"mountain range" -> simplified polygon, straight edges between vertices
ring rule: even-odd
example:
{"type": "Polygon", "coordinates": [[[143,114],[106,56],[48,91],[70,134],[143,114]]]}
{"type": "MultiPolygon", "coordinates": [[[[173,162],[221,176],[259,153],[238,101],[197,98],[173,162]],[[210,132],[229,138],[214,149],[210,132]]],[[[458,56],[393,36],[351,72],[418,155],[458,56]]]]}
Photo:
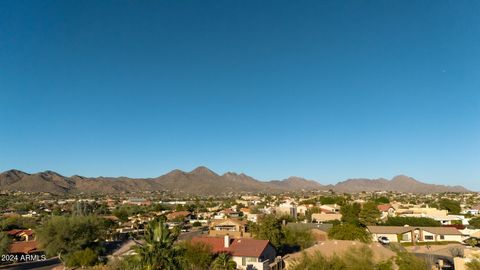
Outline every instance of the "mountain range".
{"type": "Polygon", "coordinates": [[[424,183],[407,176],[400,175],[389,180],[381,178],[377,179],[349,179],[333,185],[323,185],[315,181],[297,177],[290,177],[283,180],[259,181],[247,175],[230,172],[220,175],[205,167],[201,166],[189,172],[174,170],[164,175],[154,178],[103,177],[85,177],[76,175],[69,177],[64,176],[52,171],[47,171],[31,174],[17,170],[9,170],[0,174],[0,190],[35,192],[48,192],[56,194],[77,193],[83,192],[88,193],[110,193],[144,191],[168,191],[176,193],[199,195],[214,195],[244,192],[273,192],[331,190],[349,193],[367,191],[392,191],[414,193],[459,192],[468,192],[469,190],[461,186],[453,186],[437,185],[424,183]]]}

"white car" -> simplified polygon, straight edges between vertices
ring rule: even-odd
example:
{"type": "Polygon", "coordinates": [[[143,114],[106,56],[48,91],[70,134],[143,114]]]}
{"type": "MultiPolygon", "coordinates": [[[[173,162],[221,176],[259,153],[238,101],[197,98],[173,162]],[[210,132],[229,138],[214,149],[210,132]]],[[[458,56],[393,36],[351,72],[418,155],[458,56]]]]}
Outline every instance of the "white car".
{"type": "Polygon", "coordinates": [[[378,236],[378,242],[382,244],[388,245],[390,242],[388,238],[384,236],[380,236],[379,238],[378,236]]]}

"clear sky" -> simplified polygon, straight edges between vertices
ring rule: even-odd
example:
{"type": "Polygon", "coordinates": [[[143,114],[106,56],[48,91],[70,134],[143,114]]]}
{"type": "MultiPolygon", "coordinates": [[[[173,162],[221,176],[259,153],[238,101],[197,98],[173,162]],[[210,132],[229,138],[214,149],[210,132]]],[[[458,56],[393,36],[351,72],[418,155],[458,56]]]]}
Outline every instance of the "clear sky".
{"type": "Polygon", "coordinates": [[[53,170],[66,175],[154,177],[176,168],[187,170],[204,165],[220,173],[228,171],[243,172],[261,180],[282,179],[294,174],[328,184],[353,177],[392,177],[398,174],[405,174],[427,182],[464,185],[480,191],[480,1],[279,1],[45,1],[4,0],[0,5],[0,171],[14,168],[30,172],[53,170]]]}

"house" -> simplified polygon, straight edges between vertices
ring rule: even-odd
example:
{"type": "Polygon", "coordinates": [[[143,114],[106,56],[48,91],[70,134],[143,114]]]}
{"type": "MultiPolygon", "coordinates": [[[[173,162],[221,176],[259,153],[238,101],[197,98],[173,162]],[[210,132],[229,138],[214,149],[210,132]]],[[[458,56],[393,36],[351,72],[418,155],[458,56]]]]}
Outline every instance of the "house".
{"type": "Polygon", "coordinates": [[[42,253],[39,249],[39,245],[37,241],[33,240],[34,241],[20,241],[12,242],[9,247],[9,254],[14,254],[18,255],[27,254],[38,254],[42,253]]]}
{"type": "Polygon", "coordinates": [[[176,212],[173,212],[166,215],[167,219],[167,220],[172,221],[187,221],[191,219],[192,213],[188,211],[180,211],[176,212]]]}
{"type": "Polygon", "coordinates": [[[237,269],[251,269],[266,270],[270,269],[270,264],[275,261],[276,253],[274,248],[268,240],[262,240],[242,238],[231,238],[228,234],[223,237],[196,237],[192,239],[192,243],[203,243],[211,247],[213,253],[222,253],[224,252],[230,254],[237,265],[237,269]]]}
{"type": "Polygon", "coordinates": [[[322,223],[337,220],[341,220],[342,216],[342,214],[336,213],[327,213],[321,212],[323,213],[316,213],[312,214],[311,218],[312,222],[322,223]]]}
{"type": "Polygon", "coordinates": [[[367,226],[367,230],[372,234],[373,241],[377,241],[378,237],[383,236],[387,237],[391,242],[436,242],[447,241],[462,242],[462,233],[457,229],[453,227],[432,227],[388,226],[367,226]]]}
{"type": "Polygon", "coordinates": [[[320,211],[328,214],[337,213],[341,212],[340,211],[340,206],[336,204],[324,204],[326,205],[321,205],[319,208],[322,210],[320,211]]]}
{"type": "Polygon", "coordinates": [[[307,210],[309,209],[309,207],[305,205],[300,205],[296,207],[297,209],[297,213],[299,214],[301,214],[305,215],[307,210]]]}
{"type": "Polygon", "coordinates": [[[35,240],[35,232],[32,230],[25,230],[19,229],[15,229],[7,232],[8,236],[12,238],[16,241],[30,241],[35,240]]]}
{"type": "Polygon", "coordinates": [[[480,205],[477,205],[470,208],[471,209],[466,209],[462,210],[461,214],[469,214],[474,216],[479,214],[480,212],[480,205]]]}
{"type": "Polygon", "coordinates": [[[425,214],[403,214],[399,216],[406,217],[414,217],[419,218],[421,217],[433,219],[437,221],[442,225],[444,225],[463,224],[465,219],[463,216],[455,215],[445,215],[425,214]]]}
{"type": "Polygon", "coordinates": [[[389,217],[394,216],[396,215],[396,211],[394,207],[392,205],[388,204],[379,204],[381,205],[377,205],[377,209],[380,211],[381,215],[380,219],[383,220],[387,219],[389,217]]]}
{"type": "Polygon", "coordinates": [[[411,207],[403,209],[404,208],[399,208],[396,210],[398,215],[409,214],[420,215],[443,216],[447,216],[448,214],[448,210],[442,210],[432,207],[427,207],[411,207]]]}
{"type": "Polygon", "coordinates": [[[297,218],[297,206],[292,202],[288,201],[286,202],[281,204],[277,207],[275,209],[275,213],[279,215],[288,215],[292,217],[293,218],[297,218]]]}
{"type": "Polygon", "coordinates": [[[151,201],[143,198],[130,198],[127,200],[125,200],[121,203],[123,204],[132,205],[143,206],[147,206],[151,205],[151,201]]]}
{"type": "Polygon", "coordinates": [[[259,219],[259,214],[252,214],[250,213],[246,215],[246,216],[247,221],[254,222],[252,223],[257,223],[259,219]]]}
{"type": "Polygon", "coordinates": [[[248,230],[247,222],[236,219],[224,219],[220,220],[214,220],[210,222],[209,229],[209,236],[222,236],[229,235],[233,237],[244,237],[248,238],[252,236],[248,230]]]}
{"type": "Polygon", "coordinates": [[[240,217],[241,213],[241,212],[228,208],[229,209],[225,209],[219,212],[222,213],[224,217],[236,218],[240,217]]]}

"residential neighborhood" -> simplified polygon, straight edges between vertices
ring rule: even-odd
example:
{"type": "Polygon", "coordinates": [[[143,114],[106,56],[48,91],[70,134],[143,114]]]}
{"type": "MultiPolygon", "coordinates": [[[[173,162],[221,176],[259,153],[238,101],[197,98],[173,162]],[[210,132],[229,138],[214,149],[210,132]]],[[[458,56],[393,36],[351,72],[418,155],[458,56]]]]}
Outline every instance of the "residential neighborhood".
{"type": "MultiPolygon", "coordinates": [[[[45,193],[3,192],[0,198],[7,207],[3,208],[0,220],[3,250],[12,260],[2,262],[5,266],[28,262],[28,258],[41,259],[60,258],[68,267],[77,264],[83,267],[98,265],[112,269],[129,269],[129,261],[140,256],[147,243],[156,247],[154,239],[148,240],[154,234],[160,233],[167,234],[172,248],[179,246],[168,252],[185,252],[170,256],[182,257],[183,264],[196,264],[196,258],[189,258],[189,252],[205,252],[207,258],[204,266],[195,266],[199,269],[209,269],[216,259],[231,260],[237,269],[255,269],[264,270],[297,269],[305,259],[302,254],[316,254],[346,256],[363,244],[367,249],[393,265],[397,264],[399,256],[413,255],[410,260],[424,256],[436,256],[434,261],[424,262],[434,269],[461,269],[454,265],[472,261],[465,254],[476,254],[480,241],[480,217],[477,212],[480,195],[475,193],[410,194],[394,192],[368,192],[341,194],[330,191],[319,192],[246,195],[201,198],[197,197],[180,197],[166,193],[155,193],[113,196],[98,196],[80,195],[67,198],[45,193]],[[67,239],[61,240],[55,235],[59,229],[68,234],[77,234],[83,228],[91,228],[95,231],[84,231],[93,237],[84,239],[86,246],[74,247],[75,243],[67,239]],[[76,259],[67,252],[79,253],[81,257],[96,256],[84,261],[76,259]]],[[[371,263],[384,263],[380,260],[371,263]]]]}

